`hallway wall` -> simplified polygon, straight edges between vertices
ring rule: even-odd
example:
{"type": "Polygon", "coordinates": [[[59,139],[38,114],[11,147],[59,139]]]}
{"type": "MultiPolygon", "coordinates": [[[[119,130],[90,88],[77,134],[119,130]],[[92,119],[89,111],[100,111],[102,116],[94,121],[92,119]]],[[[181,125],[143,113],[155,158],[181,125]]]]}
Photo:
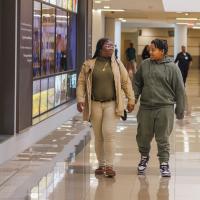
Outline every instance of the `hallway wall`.
{"type": "MultiPolygon", "coordinates": [[[[150,44],[150,43],[153,39],[158,38],[164,39],[168,41],[169,50],[168,53],[170,56],[174,56],[174,37],[169,35],[173,33],[173,28],[142,28],[134,30],[141,34],[139,36],[138,34],[137,53],[138,57],[137,62],[141,62],[141,54],[143,49],[146,44],[150,44]]],[[[192,68],[200,68],[200,30],[188,29],[188,46],[187,51],[191,54],[193,59],[193,63],[192,68]]],[[[122,35],[122,47],[121,51],[124,52],[125,50],[123,45],[124,41],[130,38],[129,35],[134,34],[136,33],[134,32],[131,33],[127,32],[123,32],[122,35]]],[[[121,56],[122,60],[124,60],[124,55],[121,56]]]]}

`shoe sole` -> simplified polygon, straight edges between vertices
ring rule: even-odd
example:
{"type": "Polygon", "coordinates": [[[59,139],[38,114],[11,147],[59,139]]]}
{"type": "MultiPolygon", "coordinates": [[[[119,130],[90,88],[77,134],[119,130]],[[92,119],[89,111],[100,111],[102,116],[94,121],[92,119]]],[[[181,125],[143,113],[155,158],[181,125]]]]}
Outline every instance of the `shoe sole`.
{"type": "Polygon", "coordinates": [[[145,171],[138,171],[137,175],[145,175],[145,171]]]}
{"type": "Polygon", "coordinates": [[[161,174],[162,177],[171,177],[171,174],[167,175],[165,175],[161,174]]]}

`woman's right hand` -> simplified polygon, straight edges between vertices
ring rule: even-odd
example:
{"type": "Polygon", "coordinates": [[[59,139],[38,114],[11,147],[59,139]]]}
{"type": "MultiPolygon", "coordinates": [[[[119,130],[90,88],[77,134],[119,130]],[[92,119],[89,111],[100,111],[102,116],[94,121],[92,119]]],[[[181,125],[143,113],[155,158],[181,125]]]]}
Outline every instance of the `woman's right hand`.
{"type": "Polygon", "coordinates": [[[80,102],[78,103],[77,104],[77,109],[79,112],[83,112],[85,104],[84,102],[80,102]]]}

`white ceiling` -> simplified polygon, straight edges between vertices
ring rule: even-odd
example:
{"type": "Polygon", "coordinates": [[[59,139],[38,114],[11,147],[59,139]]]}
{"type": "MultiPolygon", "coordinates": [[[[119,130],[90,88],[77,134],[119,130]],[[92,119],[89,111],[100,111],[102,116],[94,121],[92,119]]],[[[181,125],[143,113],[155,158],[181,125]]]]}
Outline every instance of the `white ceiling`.
{"type": "Polygon", "coordinates": [[[106,6],[110,6],[111,9],[125,9],[125,12],[105,12],[106,17],[119,18],[125,18],[127,22],[123,23],[122,27],[172,27],[177,22],[176,17],[195,17],[200,18],[200,0],[164,0],[164,5],[162,0],[110,0],[99,0],[102,2],[99,4],[95,3],[96,0],[94,0],[94,9],[100,9],[106,6]],[[189,14],[188,16],[185,16],[185,13],[180,13],[180,11],[187,10],[184,8],[188,8],[189,14]],[[169,11],[173,10],[173,12],[169,12],[165,12],[166,8],[169,11]],[[192,6],[197,10],[192,10],[192,6]],[[193,12],[198,10],[199,8],[199,12],[193,12]]]}

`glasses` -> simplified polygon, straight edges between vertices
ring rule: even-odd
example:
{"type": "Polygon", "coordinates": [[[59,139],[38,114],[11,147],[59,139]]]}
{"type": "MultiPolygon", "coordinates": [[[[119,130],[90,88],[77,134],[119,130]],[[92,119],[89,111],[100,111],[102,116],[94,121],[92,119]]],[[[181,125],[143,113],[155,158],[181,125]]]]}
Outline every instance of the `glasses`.
{"type": "Polygon", "coordinates": [[[114,45],[112,44],[104,44],[103,47],[107,49],[114,49],[114,45]]]}

